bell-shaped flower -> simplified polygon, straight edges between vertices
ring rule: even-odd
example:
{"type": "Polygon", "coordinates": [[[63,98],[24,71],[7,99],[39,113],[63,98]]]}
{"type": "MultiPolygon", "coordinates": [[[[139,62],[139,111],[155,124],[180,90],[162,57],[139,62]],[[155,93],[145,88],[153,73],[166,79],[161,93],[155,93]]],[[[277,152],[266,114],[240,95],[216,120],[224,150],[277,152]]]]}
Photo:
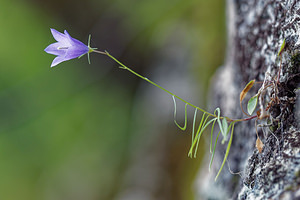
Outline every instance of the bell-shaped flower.
{"type": "Polygon", "coordinates": [[[73,39],[65,29],[64,34],[59,32],[55,29],[51,29],[51,32],[54,38],[57,42],[51,44],[43,50],[47,53],[52,54],[57,56],[53,61],[51,65],[51,67],[53,67],[64,61],[65,61],[79,57],[85,54],[87,54],[93,51],[94,49],[89,46],[90,45],[87,46],[78,40],[74,38],[73,39]]]}

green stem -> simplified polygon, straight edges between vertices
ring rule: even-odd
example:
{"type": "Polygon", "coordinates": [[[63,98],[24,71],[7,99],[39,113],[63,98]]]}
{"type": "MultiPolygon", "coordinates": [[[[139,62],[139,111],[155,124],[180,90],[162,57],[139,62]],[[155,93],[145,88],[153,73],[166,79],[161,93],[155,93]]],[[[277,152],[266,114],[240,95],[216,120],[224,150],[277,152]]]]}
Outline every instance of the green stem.
{"type": "MultiPolygon", "coordinates": [[[[159,88],[169,94],[185,103],[190,106],[212,117],[217,118],[217,115],[210,113],[192,104],[181,98],[175,94],[166,89],[152,81],[145,77],[139,74],[126,66],[110,54],[106,51],[105,52],[92,49],[91,53],[92,52],[99,53],[99,54],[106,55],[112,59],[121,66],[122,69],[126,69],[127,70],[136,76],[159,88]]],[[[252,116],[251,118],[241,119],[234,120],[227,117],[225,117],[227,120],[231,122],[233,121],[235,122],[242,121],[246,121],[252,119],[252,116]]],[[[223,119],[224,117],[220,117],[220,119],[223,119]]]]}
{"type": "Polygon", "coordinates": [[[190,106],[195,108],[208,115],[213,117],[217,117],[217,116],[202,109],[192,104],[181,98],[175,94],[166,89],[152,81],[145,77],[139,74],[126,66],[110,54],[106,51],[105,52],[94,50],[93,52],[106,55],[112,59],[121,66],[122,69],[126,69],[127,70],[138,77],[144,80],[157,87],[171,95],[185,103],[190,106]]]}

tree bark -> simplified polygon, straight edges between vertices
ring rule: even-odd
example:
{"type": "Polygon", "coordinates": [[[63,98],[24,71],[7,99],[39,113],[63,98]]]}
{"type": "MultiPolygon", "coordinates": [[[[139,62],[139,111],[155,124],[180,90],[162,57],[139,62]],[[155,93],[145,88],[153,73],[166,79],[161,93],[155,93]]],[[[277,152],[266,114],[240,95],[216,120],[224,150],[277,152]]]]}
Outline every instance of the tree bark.
{"type": "MultiPolygon", "coordinates": [[[[219,144],[216,152],[213,171],[208,174],[206,168],[201,170],[197,179],[197,192],[199,199],[226,199],[230,198],[237,199],[300,199],[300,133],[299,129],[300,107],[299,91],[300,73],[300,54],[298,53],[300,41],[299,37],[300,13],[300,1],[292,0],[277,1],[273,0],[257,0],[253,1],[241,0],[227,0],[227,16],[228,40],[226,60],[224,66],[219,69],[213,81],[213,107],[220,107],[223,115],[232,118],[244,118],[239,103],[239,94],[250,80],[254,79],[258,82],[266,81],[272,85],[267,89],[263,105],[268,111],[269,117],[257,121],[258,124],[264,124],[264,127],[257,127],[258,134],[264,145],[261,154],[255,146],[256,132],[255,119],[250,121],[237,123],[234,131],[233,141],[226,164],[216,183],[214,179],[224,157],[226,145],[219,144]],[[286,45],[282,53],[282,69],[279,80],[277,83],[280,59],[278,52],[285,38],[286,45]]],[[[256,94],[262,83],[257,83],[250,91],[245,100],[256,94]]]]}

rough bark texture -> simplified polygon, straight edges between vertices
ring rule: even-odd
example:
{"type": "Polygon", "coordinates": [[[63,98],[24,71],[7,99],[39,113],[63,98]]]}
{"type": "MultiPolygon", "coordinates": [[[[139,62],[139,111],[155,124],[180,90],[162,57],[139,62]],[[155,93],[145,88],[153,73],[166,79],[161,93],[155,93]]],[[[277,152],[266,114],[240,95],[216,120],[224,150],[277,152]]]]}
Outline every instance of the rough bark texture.
{"type": "MultiPolygon", "coordinates": [[[[220,107],[223,115],[235,118],[243,117],[239,104],[239,94],[247,83],[253,79],[260,81],[276,82],[280,63],[277,54],[285,37],[286,47],[282,54],[282,71],[278,85],[278,92],[270,88],[266,92],[265,104],[269,103],[273,97],[277,97],[278,101],[271,104],[269,110],[270,117],[263,120],[258,120],[258,124],[271,124],[257,129],[264,145],[263,151],[259,153],[255,146],[256,136],[255,124],[254,120],[236,124],[233,141],[227,162],[217,182],[213,181],[224,155],[226,145],[219,144],[216,155],[213,172],[207,173],[206,168],[200,172],[197,181],[198,199],[226,199],[230,198],[237,199],[300,199],[300,139],[299,122],[300,102],[299,97],[300,67],[300,54],[298,53],[300,41],[299,37],[300,13],[300,2],[295,0],[276,0],[257,0],[253,1],[241,0],[227,0],[228,41],[227,54],[225,64],[216,75],[214,83],[213,107],[220,107]],[[235,175],[231,172],[241,172],[235,175]]],[[[250,91],[247,98],[253,96],[262,85],[257,83],[250,91]]]]}

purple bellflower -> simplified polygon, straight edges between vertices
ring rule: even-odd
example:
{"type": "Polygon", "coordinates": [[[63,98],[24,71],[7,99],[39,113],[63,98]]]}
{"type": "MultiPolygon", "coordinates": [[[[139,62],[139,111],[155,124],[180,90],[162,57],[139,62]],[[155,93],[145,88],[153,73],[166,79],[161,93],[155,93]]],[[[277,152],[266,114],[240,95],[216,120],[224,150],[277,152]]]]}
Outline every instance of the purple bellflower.
{"type": "Polygon", "coordinates": [[[51,44],[43,50],[47,53],[52,54],[57,56],[53,61],[51,65],[52,68],[62,62],[73,59],[78,57],[78,58],[86,54],[88,54],[88,61],[89,59],[89,53],[93,52],[95,48],[91,48],[89,42],[90,44],[90,36],[89,39],[88,46],[87,46],[80,41],[74,38],[73,39],[65,29],[64,34],[59,32],[55,29],[51,29],[51,32],[54,38],[57,42],[51,44]]]}

